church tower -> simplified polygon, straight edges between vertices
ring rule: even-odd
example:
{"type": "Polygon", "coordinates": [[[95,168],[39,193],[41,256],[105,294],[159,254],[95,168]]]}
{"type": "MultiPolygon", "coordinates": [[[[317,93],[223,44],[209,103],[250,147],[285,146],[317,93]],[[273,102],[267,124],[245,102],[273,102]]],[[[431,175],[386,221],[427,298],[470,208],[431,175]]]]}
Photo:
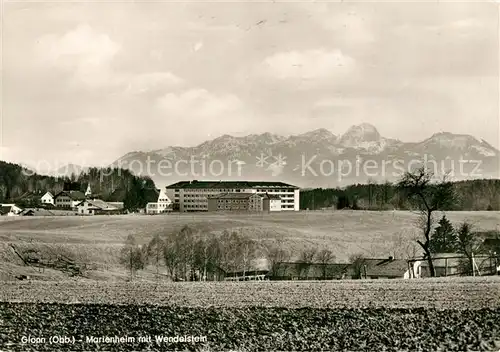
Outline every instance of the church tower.
{"type": "Polygon", "coordinates": [[[85,193],[85,197],[90,197],[92,194],[90,183],[89,182],[87,189],[85,193]]]}

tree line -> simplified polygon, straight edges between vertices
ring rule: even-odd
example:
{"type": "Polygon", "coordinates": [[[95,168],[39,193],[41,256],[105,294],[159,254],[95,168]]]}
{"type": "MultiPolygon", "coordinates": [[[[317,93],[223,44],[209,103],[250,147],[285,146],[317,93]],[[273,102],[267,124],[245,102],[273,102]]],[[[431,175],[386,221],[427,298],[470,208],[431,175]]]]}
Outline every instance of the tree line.
{"type": "Polygon", "coordinates": [[[134,210],[144,207],[150,200],[148,196],[156,187],[153,181],[148,177],[136,176],[128,170],[115,168],[89,168],[78,175],[73,174],[70,176],[56,177],[37,174],[19,165],[0,161],[0,203],[15,203],[22,207],[33,207],[40,206],[40,196],[49,191],[55,195],[64,189],[65,184],[72,184],[72,189],[84,192],[90,183],[93,195],[107,201],[115,201],[124,202],[125,209],[134,210]],[[28,194],[33,196],[24,197],[28,194]]]}
{"type": "MultiPolygon", "coordinates": [[[[173,281],[218,281],[231,276],[244,276],[254,271],[259,260],[266,260],[269,275],[273,277],[283,276],[286,265],[291,265],[295,270],[295,274],[302,279],[310,279],[311,268],[319,264],[319,278],[328,279],[332,273],[329,264],[336,264],[336,257],[331,250],[312,246],[304,248],[296,253],[292,253],[281,238],[269,244],[253,239],[236,231],[225,230],[220,234],[198,231],[187,225],[178,230],[162,235],[157,234],[147,243],[139,244],[134,236],[128,236],[120,254],[120,262],[129,272],[132,280],[136,273],[149,265],[155,268],[157,278],[167,277],[173,281]]],[[[444,215],[430,236],[428,244],[417,239],[427,253],[426,259],[432,259],[440,253],[455,253],[464,257],[459,267],[461,275],[471,275],[474,267],[474,256],[486,252],[481,236],[475,232],[470,224],[465,222],[454,228],[444,215]]],[[[350,272],[353,279],[361,279],[366,256],[360,252],[349,257],[350,272]]],[[[412,259],[420,256],[414,253],[414,257],[403,258],[412,259]]],[[[435,276],[433,267],[429,274],[435,276]]],[[[313,276],[318,279],[318,269],[313,276]]]]}
{"type": "Polygon", "coordinates": [[[197,231],[187,225],[178,230],[163,235],[156,234],[147,244],[139,245],[133,236],[128,237],[121,253],[121,263],[130,271],[132,278],[136,271],[142,269],[147,265],[155,265],[157,276],[162,272],[175,281],[214,281],[219,280],[229,273],[243,272],[243,275],[255,267],[255,260],[268,254],[270,248],[258,241],[252,239],[236,231],[224,231],[219,235],[202,231],[197,231]]]}
{"type": "Polygon", "coordinates": [[[464,266],[465,273],[474,273],[474,255],[485,250],[482,239],[473,229],[470,223],[464,222],[455,229],[444,216],[435,227],[435,212],[454,209],[455,205],[460,201],[462,194],[458,192],[455,184],[449,181],[445,177],[439,181],[433,181],[433,174],[425,168],[421,167],[411,172],[406,172],[396,185],[399,194],[403,196],[410,205],[410,209],[418,212],[419,216],[416,226],[420,230],[420,234],[416,241],[423,251],[424,257],[428,264],[430,276],[435,277],[436,273],[433,260],[436,253],[443,252],[459,253],[466,258],[464,266]]]}
{"type": "MultiPolygon", "coordinates": [[[[221,234],[217,234],[196,230],[187,225],[178,230],[162,235],[157,234],[147,243],[140,245],[132,235],[128,236],[120,255],[120,261],[133,277],[137,271],[151,265],[155,267],[157,277],[167,276],[174,281],[218,281],[229,275],[244,276],[259,267],[259,260],[266,260],[271,273],[278,274],[279,264],[290,261],[293,255],[286,247],[284,241],[279,239],[270,243],[253,239],[237,231],[224,230],[221,234]]],[[[314,263],[329,264],[335,262],[335,257],[332,251],[309,246],[298,253],[295,261],[300,267],[301,275],[307,273],[309,269],[314,263]]]]}
{"type": "MultiPolygon", "coordinates": [[[[394,209],[405,210],[411,210],[413,205],[404,194],[400,192],[396,183],[387,182],[381,183],[377,183],[369,180],[367,184],[357,184],[348,186],[344,188],[320,188],[309,190],[302,190],[300,194],[300,209],[316,210],[323,208],[350,209],[377,210],[390,210],[394,209]]],[[[484,180],[472,180],[453,182],[451,183],[454,193],[461,195],[455,198],[454,202],[446,206],[445,210],[466,210],[470,211],[483,210],[492,210],[496,211],[500,210],[500,199],[497,194],[500,194],[500,180],[482,179],[484,180]]],[[[428,187],[436,187],[436,185],[432,184],[428,187]]]]}

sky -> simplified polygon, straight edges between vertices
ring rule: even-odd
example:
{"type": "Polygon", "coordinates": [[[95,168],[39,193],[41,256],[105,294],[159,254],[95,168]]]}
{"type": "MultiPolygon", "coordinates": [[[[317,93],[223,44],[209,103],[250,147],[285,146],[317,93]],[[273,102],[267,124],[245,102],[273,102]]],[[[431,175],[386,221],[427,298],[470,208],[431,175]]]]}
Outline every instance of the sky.
{"type": "Polygon", "coordinates": [[[69,162],[80,165],[107,165],[127,152],[164,148],[172,145],[193,146],[224,134],[239,135],[269,132],[287,136],[324,127],[339,136],[353,124],[368,123],[374,124],[383,136],[409,142],[422,140],[442,131],[474,135],[499,148],[499,4],[491,1],[449,2],[370,1],[356,2],[338,2],[285,1],[177,2],[160,1],[80,2],[75,3],[7,1],[3,3],[2,82],[0,159],[33,165],[41,160],[63,164],[69,162]]]}

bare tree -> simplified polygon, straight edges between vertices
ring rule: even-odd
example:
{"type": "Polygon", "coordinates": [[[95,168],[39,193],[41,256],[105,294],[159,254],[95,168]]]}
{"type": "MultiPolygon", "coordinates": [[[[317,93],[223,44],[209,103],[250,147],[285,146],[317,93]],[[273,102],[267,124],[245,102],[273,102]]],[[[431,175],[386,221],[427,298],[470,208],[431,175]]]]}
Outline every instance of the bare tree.
{"type": "Polygon", "coordinates": [[[240,266],[241,258],[241,249],[240,245],[241,241],[239,236],[236,231],[229,232],[225,230],[220,238],[221,245],[221,253],[220,260],[221,264],[224,268],[224,270],[232,272],[236,274],[240,266]]]}
{"type": "Polygon", "coordinates": [[[407,198],[418,211],[420,215],[419,221],[417,226],[421,229],[423,238],[416,241],[422,248],[424,252],[424,256],[427,260],[431,277],[435,277],[435,270],[432,258],[432,253],[430,249],[431,233],[433,226],[433,216],[436,211],[445,210],[453,205],[456,198],[453,189],[453,185],[444,178],[441,182],[434,184],[431,182],[433,174],[423,166],[415,171],[405,173],[397,185],[400,192],[403,192],[407,198]]]}
{"type": "Polygon", "coordinates": [[[458,252],[464,255],[467,259],[467,264],[463,266],[467,274],[474,273],[474,255],[480,253],[482,248],[482,243],[480,238],[473,231],[472,225],[467,222],[463,222],[456,231],[457,233],[457,246],[458,252]]]}
{"type": "Polygon", "coordinates": [[[173,281],[178,281],[178,271],[181,261],[181,259],[177,251],[176,235],[175,233],[171,233],[166,236],[163,247],[163,256],[166,267],[170,276],[173,281]]]}
{"type": "Polygon", "coordinates": [[[194,233],[193,229],[186,225],[175,235],[174,244],[175,251],[178,256],[179,262],[179,268],[181,271],[181,275],[185,281],[189,281],[193,275],[195,257],[194,252],[194,233]]]}
{"type": "Polygon", "coordinates": [[[369,178],[368,181],[368,209],[371,210],[372,208],[374,190],[374,183],[377,183],[375,182],[374,182],[373,178],[369,178]]]}
{"type": "Polygon", "coordinates": [[[211,273],[213,280],[219,280],[221,272],[221,266],[223,255],[223,245],[217,237],[213,237],[210,241],[209,246],[209,258],[208,267],[207,271],[211,273]]]}
{"type": "Polygon", "coordinates": [[[310,268],[312,264],[317,252],[317,248],[311,247],[313,248],[307,248],[303,250],[300,254],[298,266],[299,268],[299,274],[302,278],[303,275],[307,279],[309,275],[310,268]]]}
{"type": "Polygon", "coordinates": [[[249,269],[252,262],[256,257],[257,246],[256,242],[245,236],[240,237],[240,246],[241,260],[240,260],[243,271],[243,276],[245,276],[248,269],[249,269]]]}
{"type": "Polygon", "coordinates": [[[353,279],[361,279],[363,276],[363,271],[365,263],[365,258],[363,254],[360,253],[352,255],[349,259],[349,261],[351,264],[353,272],[353,279]]]}
{"type": "Polygon", "coordinates": [[[398,231],[399,232],[393,233],[392,238],[391,244],[390,255],[394,257],[395,258],[399,258],[403,255],[402,252],[404,249],[404,237],[403,233],[398,231]]]}
{"type": "Polygon", "coordinates": [[[215,279],[215,274],[220,271],[220,266],[222,250],[220,242],[216,236],[212,234],[204,234],[199,238],[195,244],[195,265],[200,273],[199,278],[201,282],[201,280],[206,281],[211,273],[212,275],[212,279],[215,279]]]}
{"type": "Polygon", "coordinates": [[[129,235],[126,240],[125,245],[122,250],[120,258],[122,264],[126,266],[126,267],[130,272],[130,279],[132,280],[134,275],[136,271],[144,268],[145,261],[143,252],[140,246],[136,244],[135,239],[133,235],[129,235]]]}
{"type": "Polygon", "coordinates": [[[278,243],[267,246],[265,252],[266,258],[268,262],[270,269],[271,275],[275,277],[278,276],[281,272],[282,267],[282,263],[284,263],[290,260],[290,253],[282,247],[281,243],[279,241],[278,243]]]}
{"type": "Polygon", "coordinates": [[[322,264],[322,271],[323,279],[326,279],[327,275],[327,266],[335,261],[335,257],[332,251],[327,249],[323,249],[316,254],[316,258],[318,262],[322,264]]]}
{"type": "Polygon", "coordinates": [[[202,236],[196,241],[194,246],[195,250],[195,265],[199,273],[199,281],[206,281],[208,271],[209,255],[210,257],[209,250],[209,243],[208,239],[204,236],[202,236]]]}
{"type": "Polygon", "coordinates": [[[418,253],[418,249],[421,247],[416,243],[416,239],[412,240],[414,241],[408,241],[405,246],[404,249],[404,259],[409,260],[413,260],[419,256],[418,253]]]}
{"type": "Polygon", "coordinates": [[[147,258],[152,259],[155,265],[156,271],[156,278],[158,281],[159,277],[159,267],[162,256],[164,246],[164,242],[163,241],[157,233],[149,243],[147,247],[147,258]]]}

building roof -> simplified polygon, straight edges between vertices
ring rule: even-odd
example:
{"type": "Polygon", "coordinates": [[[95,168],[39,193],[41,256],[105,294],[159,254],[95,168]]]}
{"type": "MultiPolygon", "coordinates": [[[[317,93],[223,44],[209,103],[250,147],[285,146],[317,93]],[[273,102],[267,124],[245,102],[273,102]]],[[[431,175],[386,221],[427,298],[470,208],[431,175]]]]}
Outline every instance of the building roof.
{"type": "Polygon", "coordinates": [[[226,278],[235,277],[243,277],[243,275],[248,276],[264,275],[268,274],[269,271],[267,270],[252,270],[232,272],[227,272],[222,269],[219,269],[225,272],[224,273],[226,278]]]}
{"type": "Polygon", "coordinates": [[[68,216],[77,215],[77,213],[76,211],[68,210],[55,209],[51,209],[50,211],[53,215],[58,216],[68,216]]]}
{"type": "Polygon", "coordinates": [[[287,188],[298,189],[299,187],[288,184],[282,182],[264,181],[202,181],[194,180],[192,181],[183,181],[175,183],[166,187],[168,189],[224,189],[228,188],[237,189],[244,189],[267,188],[287,188]]]}
{"type": "Polygon", "coordinates": [[[89,209],[90,208],[101,210],[117,210],[118,208],[102,200],[98,199],[94,199],[92,200],[88,199],[88,200],[83,201],[76,206],[79,206],[85,203],[86,201],[89,205],[89,209]]]}
{"type": "Polygon", "coordinates": [[[251,197],[251,196],[258,195],[255,193],[221,193],[219,194],[206,197],[209,199],[247,199],[251,197]]]}
{"type": "Polygon", "coordinates": [[[28,208],[24,210],[21,213],[22,216],[52,216],[55,214],[51,211],[43,208],[28,208]]]}
{"type": "Polygon", "coordinates": [[[496,230],[491,230],[489,231],[479,231],[475,232],[476,235],[482,238],[487,239],[500,239],[500,231],[496,230]]]}
{"type": "Polygon", "coordinates": [[[483,243],[486,248],[492,249],[496,248],[500,248],[500,238],[496,239],[492,238],[487,238],[489,239],[485,239],[483,243]]]}
{"type": "Polygon", "coordinates": [[[44,193],[42,197],[46,195],[48,195],[52,197],[54,197],[54,196],[50,191],[46,191],[48,192],[44,193]]]}
{"type": "Polygon", "coordinates": [[[29,200],[36,199],[40,199],[42,195],[40,193],[30,192],[25,192],[25,193],[18,197],[17,200],[18,201],[29,200]]]}
{"type": "Polygon", "coordinates": [[[281,200],[281,197],[277,195],[269,194],[266,193],[264,196],[264,198],[270,199],[273,200],[281,200]]]}
{"type": "Polygon", "coordinates": [[[4,215],[9,213],[10,212],[11,212],[13,206],[9,205],[1,205],[0,208],[0,215],[4,215]]]}
{"type": "MultiPolygon", "coordinates": [[[[372,259],[368,258],[363,260],[363,265],[365,265],[366,271],[367,276],[392,277],[402,277],[408,269],[408,262],[405,260],[388,258],[384,259],[372,259]]],[[[362,274],[364,275],[365,273],[363,270],[362,274]]]]}
{"type": "Polygon", "coordinates": [[[276,264],[276,267],[270,271],[269,275],[275,274],[280,277],[298,277],[319,278],[340,278],[344,275],[349,276],[353,275],[351,264],[341,263],[315,263],[293,262],[281,262],[276,264]]]}
{"type": "Polygon", "coordinates": [[[110,205],[118,209],[123,209],[124,207],[124,202],[106,202],[110,205]]]}
{"type": "Polygon", "coordinates": [[[58,193],[54,198],[55,199],[62,195],[66,195],[70,197],[71,199],[76,201],[85,199],[85,194],[80,191],[62,191],[58,193]]]}
{"type": "MultiPolygon", "coordinates": [[[[433,260],[433,264],[435,268],[442,268],[449,267],[447,268],[455,267],[459,267],[461,259],[462,260],[466,258],[463,255],[458,253],[434,253],[432,256],[433,260]]],[[[421,263],[422,267],[428,267],[428,261],[423,259],[422,258],[421,263]]]]}

